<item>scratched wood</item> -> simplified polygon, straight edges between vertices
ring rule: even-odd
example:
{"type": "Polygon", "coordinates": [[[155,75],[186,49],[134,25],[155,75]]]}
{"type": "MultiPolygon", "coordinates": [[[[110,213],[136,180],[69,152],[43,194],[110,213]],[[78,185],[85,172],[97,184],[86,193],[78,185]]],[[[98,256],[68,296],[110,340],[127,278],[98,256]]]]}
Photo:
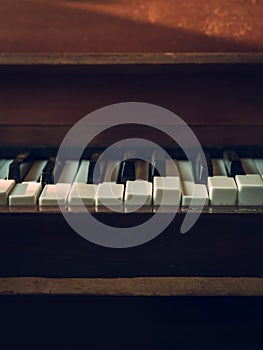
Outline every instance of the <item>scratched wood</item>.
{"type": "Polygon", "coordinates": [[[85,295],[108,296],[119,296],[123,295],[128,296],[263,296],[263,278],[227,278],[183,277],[169,277],[155,278],[151,277],[143,278],[110,278],[112,279],[92,278],[87,279],[81,278],[58,278],[54,279],[50,278],[21,277],[19,278],[0,278],[0,295],[17,295],[21,294],[30,295],[36,294],[41,295],[85,295]]]}

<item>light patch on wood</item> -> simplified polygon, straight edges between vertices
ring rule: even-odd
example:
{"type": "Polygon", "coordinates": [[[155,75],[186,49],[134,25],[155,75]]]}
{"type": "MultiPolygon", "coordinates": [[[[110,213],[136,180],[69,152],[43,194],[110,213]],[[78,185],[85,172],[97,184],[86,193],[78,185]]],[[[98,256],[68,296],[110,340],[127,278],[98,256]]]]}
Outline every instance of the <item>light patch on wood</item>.
{"type": "Polygon", "coordinates": [[[263,296],[263,278],[250,278],[242,277],[238,278],[224,277],[152,277],[130,278],[55,278],[16,277],[12,278],[0,278],[0,295],[18,295],[22,294],[29,295],[86,295],[109,296],[263,296]]]}

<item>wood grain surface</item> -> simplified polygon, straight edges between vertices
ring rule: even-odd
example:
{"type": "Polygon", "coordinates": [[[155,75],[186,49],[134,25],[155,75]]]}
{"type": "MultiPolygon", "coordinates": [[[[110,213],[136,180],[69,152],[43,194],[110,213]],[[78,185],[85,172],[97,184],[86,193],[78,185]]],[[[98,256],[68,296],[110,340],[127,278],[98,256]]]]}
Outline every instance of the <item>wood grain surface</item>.
{"type": "MultiPolygon", "coordinates": [[[[152,69],[152,64],[142,64],[140,72],[132,74],[132,64],[126,70],[123,65],[107,65],[108,72],[93,73],[84,65],[78,65],[76,70],[60,70],[61,64],[50,65],[48,69],[40,65],[36,70],[29,71],[23,67],[2,65],[0,80],[0,94],[1,98],[0,111],[0,125],[55,125],[72,125],[89,113],[100,108],[111,104],[130,101],[135,101],[151,103],[167,108],[180,116],[191,126],[199,125],[208,126],[235,126],[262,125],[262,116],[263,104],[261,90],[263,78],[263,65],[259,63],[234,64],[230,61],[226,63],[209,64],[186,64],[171,64],[173,71],[166,70],[168,65],[156,64],[157,71],[149,73],[149,65],[152,69]],[[117,70],[122,66],[122,71],[117,70]]],[[[236,134],[235,137],[240,140],[239,144],[246,143],[236,134]]],[[[234,55],[233,62],[239,57],[234,55]]],[[[253,141],[253,134],[249,134],[253,141]]],[[[64,68],[69,67],[65,63],[64,68]]]]}
{"type": "Polygon", "coordinates": [[[22,66],[32,68],[35,66],[43,66],[47,67],[56,65],[58,70],[69,70],[69,67],[75,67],[75,71],[79,67],[83,70],[93,72],[98,72],[98,69],[106,70],[105,66],[109,66],[112,70],[112,66],[117,65],[121,67],[123,65],[126,72],[130,68],[129,65],[136,66],[143,65],[144,71],[150,71],[154,67],[157,71],[159,65],[162,70],[164,65],[171,66],[176,70],[176,65],[180,65],[184,64],[191,65],[227,64],[231,65],[238,64],[263,64],[263,52],[201,52],[193,52],[189,53],[185,52],[165,52],[157,53],[149,52],[135,53],[137,52],[125,53],[116,52],[110,53],[92,53],[88,54],[64,53],[0,53],[0,68],[5,70],[5,66],[22,66]]]}
{"type": "Polygon", "coordinates": [[[23,294],[30,295],[34,294],[43,295],[71,295],[122,296],[122,295],[129,296],[263,296],[263,278],[229,278],[179,277],[167,277],[127,278],[114,278],[110,279],[96,278],[91,278],[87,279],[83,278],[47,278],[21,277],[19,278],[0,278],[0,295],[14,295],[23,294]]]}

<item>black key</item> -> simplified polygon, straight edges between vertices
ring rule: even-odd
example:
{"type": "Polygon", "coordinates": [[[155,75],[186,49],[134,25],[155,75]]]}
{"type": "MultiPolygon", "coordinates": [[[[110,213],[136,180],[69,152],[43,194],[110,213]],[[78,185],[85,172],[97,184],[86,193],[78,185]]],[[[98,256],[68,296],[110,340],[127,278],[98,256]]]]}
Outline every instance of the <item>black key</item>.
{"type": "Polygon", "coordinates": [[[243,169],[241,161],[238,155],[235,151],[231,150],[227,150],[223,152],[223,157],[226,169],[229,176],[234,177],[237,175],[245,175],[244,169],[243,169]]]}
{"type": "Polygon", "coordinates": [[[54,157],[50,158],[49,159],[43,170],[42,169],[41,182],[43,187],[48,184],[54,184],[54,170],[56,162],[56,158],[52,158],[54,157]]]}
{"type": "Polygon", "coordinates": [[[30,153],[25,152],[27,153],[20,153],[9,166],[9,170],[8,179],[14,179],[17,183],[22,182],[24,178],[29,170],[32,164],[32,158],[30,157],[30,153]]]}
{"type": "Polygon", "coordinates": [[[118,183],[122,184],[126,184],[126,181],[130,180],[131,181],[135,181],[136,176],[135,171],[135,160],[133,159],[129,159],[124,161],[120,163],[120,169],[118,179],[118,183]]]}
{"type": "Polygon", "coordinates": [[[195,161],[194,166],[192,165],[194,175],[195,183],[200,184],[207,184],[207,177],[209,176],[213,176],[213,166],[211,158],[209,154],[210,153],[204,152],[204,154],[199,153],[196,158],[195,161]]]}
{"type": "Polygon", "coordinates": [[[97,153],[93,154],[90,160],[89,170],[88,172],[87,183],[92,184],[97,184],[101,183],[104,175],[104,171],[102,164],[100,166],[96,168],[96,173],[95,170],[95,166],[98,159],[100,155],[100,153],[97,153]]]}

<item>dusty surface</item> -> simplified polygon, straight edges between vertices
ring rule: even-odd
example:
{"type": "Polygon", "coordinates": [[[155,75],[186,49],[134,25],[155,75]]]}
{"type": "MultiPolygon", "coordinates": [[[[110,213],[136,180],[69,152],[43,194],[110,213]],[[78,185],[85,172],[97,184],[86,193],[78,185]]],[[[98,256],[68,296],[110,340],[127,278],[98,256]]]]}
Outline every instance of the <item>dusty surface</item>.
{"type": "Polygon", "coordinates": [[[132,0],[128,1],[122,0],[76,0],[11,0],[5,1],[1,0],[0,13],[0,52],[155,52],[164,52],[225,51],[263,51],[263,0],[202,0],[198,1],[192,0],[156,0],[148,1],[132,0]]]}
{"type": "Polygon", "coordinates": [[[0,278],[0,295],[4,294],[8,295],[25,294],[56,294],[111,295],[148,296],[178,296],[182,295],[195,296],[205,296],[209,295],[224,296],[258,296],[263,295],[263,278],[227,278],[183,277],[119,278],[67,278],[69,279],[61,278],[39,278],[29,277],[27,278],[0,278]]]}

